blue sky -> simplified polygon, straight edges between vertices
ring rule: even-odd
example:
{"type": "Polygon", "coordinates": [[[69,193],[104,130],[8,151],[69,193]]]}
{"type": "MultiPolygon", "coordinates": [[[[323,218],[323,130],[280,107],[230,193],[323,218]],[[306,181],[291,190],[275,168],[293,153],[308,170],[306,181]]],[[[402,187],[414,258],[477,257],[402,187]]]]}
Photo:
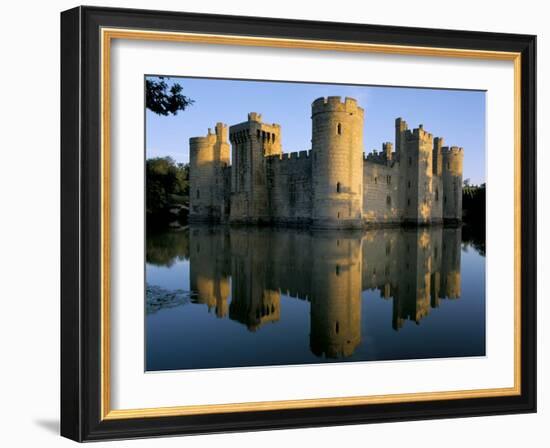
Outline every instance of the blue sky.
{"type": "Polygon", "coordinates": [[[206,135],[208,128],[214,128],[216,121],[231,125],[246,121],[248,112],[260,112],[264,122],[281,124],[283,152],[289,152],[311,149],[311,104],[316,98],[324,96],[354,97],[365,110],[364,144],[365,152],[380,149],[383,141],[394,142],[394,120],[398,117],[405,119],[411,129],[423,123],[424,129],[436,136],[444,137],[446,145],[464,146],[464,179],[469,178],[474,185],[485,181],[485,92],[475,91],[343,85],[209,79],[171,77],[168,82],[179,82],[183,87],[183,94],[192,98],[196,103],[174,116],[159,116],[146,110],[146,158],[169,156],[179,162],[187,163],[189,159],[189,137],[206,135]]]}

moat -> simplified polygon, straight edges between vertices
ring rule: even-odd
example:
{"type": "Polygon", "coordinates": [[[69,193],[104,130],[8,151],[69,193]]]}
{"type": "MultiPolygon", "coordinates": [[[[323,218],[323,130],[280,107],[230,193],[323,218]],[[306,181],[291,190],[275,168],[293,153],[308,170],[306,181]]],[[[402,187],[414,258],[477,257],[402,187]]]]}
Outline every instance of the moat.
{"type": "Polygon", "coordinates": [[[233,228],[221,226],[193,226],[181,230],[155,233],[147,235],[146,262],[146,371],[165,370],[322,363],[329,362],[369,361],[485,356],[485,257],[482,245],[466,240],[467,231],[460,227],[449,228],[440,226],[353,231],[309,231],[269,228],[233,228]]]}

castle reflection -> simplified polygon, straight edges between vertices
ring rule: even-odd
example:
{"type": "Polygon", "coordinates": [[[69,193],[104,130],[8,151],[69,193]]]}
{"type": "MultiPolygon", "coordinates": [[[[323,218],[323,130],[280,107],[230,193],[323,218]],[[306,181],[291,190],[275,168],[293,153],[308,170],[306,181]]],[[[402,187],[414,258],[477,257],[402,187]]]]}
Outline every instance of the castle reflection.
{"type": "Polygon", "coordinates": [[[310,303],[310,349],[315,355],[330,358],[350,357],[361,343],[362,291],[377,290],[383,300],[393,300],[392,322],[387,322],[398,332],[407,320],[419,323],[443,300],[461,298],[461,228],[427,227],[371,230],[364,232],[316,232],[262,228],[198,227],[189,228],[190,287],[194,293],[193,302],[204,305],[219,318],[227,318],[245,325],[251,331],[261,331],[261,327],[285,318],[281,310],[281,294],[310,303]]]}

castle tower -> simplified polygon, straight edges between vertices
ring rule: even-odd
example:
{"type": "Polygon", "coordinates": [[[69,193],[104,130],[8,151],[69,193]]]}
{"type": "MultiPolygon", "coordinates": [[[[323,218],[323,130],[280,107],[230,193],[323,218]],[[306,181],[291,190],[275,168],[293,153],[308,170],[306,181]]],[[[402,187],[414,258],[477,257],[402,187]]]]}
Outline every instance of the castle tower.
{"type": "Polygon", "coordinates": [[[396,157],[399,159],[401,151],[402,151],[405,139],[404,134],[408,129],[407,123],[400,117],[395,120],[395,141],[396,157]]]}
{"type": "Polygon", "coordinates": [[[433,135],[423,130],[423,124],[412,131],[406,130],[401,136],[400,164],[403,175],[403,182],[401,198],[404,212],[404,222],[414,224],[428,224],[432,221],[433,202],[435,198],[432,180],[433,176],[433,135]]]}
{"type": "Polygon", "coordinates": [[[364,112],[362,108],[358,106],[355,99],[347,98],[342,102],[340,97],[329,97],[316,99],[312,105],[312,144],[313,166],[312,170],[313,194],[313,226],[319,228],[358,228],[362,226],[363,185],[363,134],[364,112]]]}
{"type": "Polygon", "coordinates": [[[383,148],[383,152],[385,157],[387,161],[391,161],[393,156],[392,150],[393,152],[393,146],[391,142],[386,142],[382,144],[383,148]]]}
{"type": "Polygon", "coordinates": [[[248,114],[248,121],[230,127],[230,140],[232,144],[231,203],[230,221],[248,223],[265,223],[271,220],[267,180],[266,157],[282,154],[280,125],[274,124],[267,124],[262,122],[262,118],[260,114],[253,112],[248,114]]]}
{"type": "Polygon", "coordinates": [[[453,146],[450,148],[446,147],[442,148],[442,162],[443,166],[442,171],[443,195],[443,218],[445,222],[456,224],[462,222],[462,188],[463,166],[463,156],[464,158],[463,148],[453,146]]]}
{"type": "Polygon", "coordinates": [[[439,137],[435,137],[433,140],[433,144],[432,187],[433,192],[432,201],[432,223],[443,223],[443,187],[442,172],[443,168],[442,149],[444,142],[443,138],[439,137]]]}
{"type": "Polygon", "coordinates": [[[224,205],[223,171],[229,164],[229,144],[227,140],[227,126],[217,122],[214,134],[210,128],[207,135],[203,137],[194,137],[189,139],[190,153],[189,186],[190,186],[189,197],[190,203],[189,220],[193,222],[202,221],[221,221],[224,205]]]}
{"type": "Polygon", "coordinates": [[[361,236],[356,234],[342,233],[334,234],[324,231],[319,233],[313,246],[312,259],[316,261],[312,264],[311,299],[311,322],[310,345],[312,352],[318,356],[324,355],[328,358],[337,358],[351,356],[361,341],[361,303],[362,281],[362,261],[361,236]]]}

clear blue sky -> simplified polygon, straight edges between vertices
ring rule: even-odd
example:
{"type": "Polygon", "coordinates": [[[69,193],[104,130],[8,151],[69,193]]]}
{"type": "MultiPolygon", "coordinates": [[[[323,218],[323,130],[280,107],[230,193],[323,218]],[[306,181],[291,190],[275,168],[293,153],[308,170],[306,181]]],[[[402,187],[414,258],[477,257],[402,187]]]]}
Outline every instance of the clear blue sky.
{"type": "Polygon", "coordinates": [[[288,152],[311,149],[311,104],[316,98],[324,96],[354,97],[365,110],[364,148],[367,153],[380,148],[384,141],[394,142],[394,119],[400,116],[405,119],[411,129],[423,123],[424,129],[436,136],[444,137],[446,145],[464,147],[464,179],[469,178],[474,185],[485,181],[485,92],[475,91],[344,85],[205,79],[171,77],[168,82],[179,82],[183,87],[183,94],[192,98],[196,103],[174,116],[159,116],[146,110],[146,158],[169,156],[179,162],[187,163],[189,159],[189,137],[206,135],[209,127],[214,128],[216,121],[231,125],[246,121],[248,112],[260,112],[264,122],[281,124],[283,151],[288,152]]]}

